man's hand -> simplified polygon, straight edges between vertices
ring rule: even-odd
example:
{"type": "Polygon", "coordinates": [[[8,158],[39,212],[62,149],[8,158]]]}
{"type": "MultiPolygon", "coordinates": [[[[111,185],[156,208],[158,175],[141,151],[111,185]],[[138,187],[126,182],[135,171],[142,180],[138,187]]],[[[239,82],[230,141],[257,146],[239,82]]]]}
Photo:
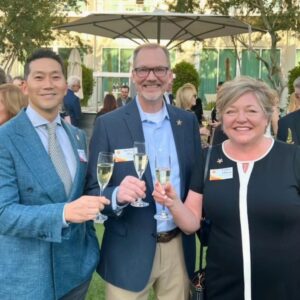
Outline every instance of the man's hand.
{"type": "Polygon", "coordinates": [[[126,176],[123,180],[119,186],[118,192],[117,195],[117,201],[119,204],[123,204],[135,202],[138,198],[143,198],[147,195],[145,194],[146,190],[146,185],[144,181],[138,179],[138,178],[131,176],[126,176]]]}
{"type": "Polygon", "coordinates": [[[82,196],[80,198],[65,205],[64,214],[64,215],[66,222],[75,223],[82,223],[86,221],[93,220],[95,219],[97,215],[104,207],[104,205],[109,205],[110,201],[104,197],[96,196],[82,196]]]}

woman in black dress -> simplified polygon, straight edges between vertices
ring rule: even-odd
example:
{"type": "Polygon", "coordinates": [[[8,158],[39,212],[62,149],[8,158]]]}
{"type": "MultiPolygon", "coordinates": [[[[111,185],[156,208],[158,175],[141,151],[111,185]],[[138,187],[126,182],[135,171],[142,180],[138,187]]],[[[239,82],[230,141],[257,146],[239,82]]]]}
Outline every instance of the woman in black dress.
{"type": "MultiPolygon", "coordinates": [[[[217,108],[223,128],[229,139],[221,144],[212,148],[207,179],[203,179],[203,172],[197,170],[191,184],[191,190],[203,196],[206,216],[212,223],[208,245],[206,277],[207,300],[300,300],[300,150],[297,146],[283,143],[263,135],[271,119],[276,95],[265,83],[246,77],[240,77],[224,84],[219,94],[217,108]]],[[[157,183],[154,194],[157,201],[163,202],[172,209],[176,208],[178,200],[170,185],[164,191],[157,183]]],[[[195,195],[189,193],[188,198],[195,195]]]]}

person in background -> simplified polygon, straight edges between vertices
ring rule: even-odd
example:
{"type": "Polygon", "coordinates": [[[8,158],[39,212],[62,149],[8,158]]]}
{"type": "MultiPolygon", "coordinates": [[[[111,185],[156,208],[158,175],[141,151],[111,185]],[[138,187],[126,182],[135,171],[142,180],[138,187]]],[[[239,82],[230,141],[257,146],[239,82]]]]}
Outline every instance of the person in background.
{"type": "Polygon", "coordinates": [[[191,109],[196,103],[197,93],[196,89],[194,85],[190,83],[186,83],[177,90],[176,97],[176,106],[187,111],[192,111],[191,109]]]}
{"type": "Polygon", "coordinates": [[[0,279],[0,299],[84,300],[91,278],[99,259],[99,247],[92,221],[105,204],[110,204],[106,198],[97,196],[82,196],[84,186],[87,163],[86,139],[83,131],[65,123],[59,116],[59,108],[67,89],[62,60],[56,53],[47,49],[39,49],[27,59],[24,69],[25,82],[24,91],[28,98],[29,106],[0,128],[0,279]]]}
{"type": "Polygon", "coordinates": [[[109,93],[105,95],[103,102],[103,107],[97,112],[96,117],[96,118],[104,114],[114,110],[117,108],[117,103],[115,98],[113,94],[109,93]]]}
{"type": "Polygon", "coordinates": [[[3,84],[7,83],[7,77],[5,72],[0,66],[0,85],[3,84]]]}
{"type": "Polygon", "coordinates": [[[133,98],[129,97],[129,86],[125,85],[122,85],[120,89],[120,96],[117,100],[117,106],[120,107],[124,106],[129,103],[132,99],[133,98]]]}
{"type": "Polygon", "coordinates": [[[80,123],[81,116],[81,112],[80,99],[75,95],[80,89],[81,88],[80,79],[78,76],[70,76],[67,81],[68,85],[68,89],[63,101],[63,106],[62,111],[65,111],[65,116],[69,116],[71,121],[71,124],[74,126],[79,127],[80,123]]]}
{"type": "MultiPolygon", "coordinates": [[[[216,128],[220,123],[218,121],[216,107],[216,105],[215,105],[211,112],[211,122],[212,122],[211,126],[214,128],[216,128]]],[[[216,88],[216,93],[218,96],[218,91],[219,91],[224,82],[223,81],[219,81],[216,88]]],[[[217,102],[217,98],[216,96],[216,100],[217,102]]]]}
{"type": "MultiPolygon", "coordinates": [[[[300,249],[300,151],[299,147],[280,142],[265,136],[265,131],[272,118],[273,110],[277,100],[277,93],[265,83],[249,77],[239,77],[224,84],[218,95],[217,109],[220,121],[228,138],[223,144],[212,148],[209,160],[207,177],[204,178],[203,170],[195,169],[190,188],[195,194],[189,194],[186,200],[192,201],[196,194],[203,199],[205,215],[211,222],[208,244],[206,271],[206,300],[238,300],[265,299],[280,300],[284,299],[295,300],[300,299],[300,261],[299,257],[300,249]]],[[[178,198],[171,185],[163,191],[158,184],[154,194],[158,201],[162,201],[172,210],[177,210],[178,198]]],[[[183,222],[190,221],[181,216],[183,222]]]]}
{"type": "Polygon", "coordinates": [[[1,85],[0,86],[0,125],[4,124],[6,122],[12,118],[17,115],[22,108],[27,106],[27,97],[23,94],[19,88],[12,84],[3,84],[1,85]]]}
{"type": "Polygon", "coordinates": [[[173,79],[172,82],[171,82],[168,84],[166,92],[164,94],[164,99],[167,104],[169,104],[174,105],[175,103],[174,102],[174,98],[172,93],[173,83],[173,79]]]}
{"type": "MultiPolygon", "coordinates": [[[[293,112],[289,113],[285,116],[279,119],[278,124],[278,126],[277,139],[285,142],[294,143],[298,145],[300,145],[300,110],[298,109],[293,112]]],[[[294,80],[293,84],[294,90],[294,96],[300,103],[300,77],[299,77],[294,80]]]]}
{"type": "Polygon", "coordinates": [[[23,90],[24,80],[24,78],[20,76],[15,76],[14,78],[13,76],[12,83],[13,84],[17,86],[22,90],[23,90]]]}
{"type": "Polygon", "coordinates": [[[297,95],[294,91],[290,96],[290,99],[287,111],[287,113],[290,113],[300,109],[300,96],[299,92],[297,95]]]}
{"type": "MultiPolygon", "coordinates": [[[[196,104],[197,92],[197,91],[194,85],[190,83],[186,83],[177,90],[176,97],[176,106],[187,111],[195,113],[190,109],[196,104]]],[[[200,126],[199,131],[201,135],[202,140],[207,142],[207,139],[210,134],[210,133],[209,129],[203,126],[200,126]]],[[[202,144],[204,145],[203,141],[202,144]]]]}
{"type": "MultiPolygon", "coordinates": [[[[211,113],[211,120],[210,124],[211,128],[211,137],[210,144],[212,145],[216,145],[220,144],[224,141],[228,139],[227,135],[224,132],[222,128],[222,126],[218,119],[216,105],[215,105],[211,113]]],[[[216,98],[216,103],[217,105],[218,98],[218,94],[221,88],[224,83],[223,81],[219,81],[216,90],[217,93],[216,98]]]]}
{"type": "Polygon", "coordinates": [[[154,219],[154,214],[162,210],[162,205],[156,204],[152,196],[155,173],[155,159],[163,150],[169,154],[172,165],[170,180],[175,186],[178,193],[185,199],[190,182],[194,165],[201,167],[202,152],[200,143],[199,126],[195,115],[165,103],[163,96],[167,86],[173,78],[168,49],[158,44],[144,44],[134,50],[132,76],[137,92],[135,99],[125,106],[97,119],[90,145],[90,157],[87,176],[87,192],[92,195],[99,194],[96,170],[97,158],[99,151],[114,152],[116,161],[110,183],[103,192],[112,203],[103,211],[108,217],[105,226],[98,271],[106,283],[106,300],[147,300],[152,286],[158,300],[187,300],[189,296],[189,277],[193,276],[195,265],[195,233],[200,223],[199,214],[200,197],[195,197],[193,202],[186,202],[179,204],[177,212],[173,211],[173,218],[168,221],[154,219]],[[133,144],[138,141],[145,142],[148,164],[142,179],[138,180],[133,161],[133,144]],[[176,220],[179,213],[185,218],[193,221],[193,225],[188,227],[176,220]],[[129,205],[142,197],[148,206],[139,208],[129,205]]]}

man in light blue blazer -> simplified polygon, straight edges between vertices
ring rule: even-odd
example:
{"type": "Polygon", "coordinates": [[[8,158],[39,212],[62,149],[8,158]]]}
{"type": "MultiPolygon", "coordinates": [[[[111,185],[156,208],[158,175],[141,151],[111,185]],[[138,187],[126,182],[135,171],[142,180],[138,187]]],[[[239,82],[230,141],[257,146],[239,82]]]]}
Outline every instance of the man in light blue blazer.
{"type": "Polygon", "coordinates": [[[59,116],[59,109],[67,89],[66,82],[63,73],[63,64],[59,56],[50,50],[37,50],[27,61],[25,68],[25,91],[29,99],[29,106],[0,128],[0,300],[13,300],[17,299],[28,300],[84,299],[91,277],[99,258],[99,248],[92,221],[104,205],[110,202],[104,198],[96,196],[82,196],[87,163],[85,135],[82,131],[64,122],[59,116]],[[58,172],[48,153],[48,132],[46,128],[52,122],[56,127],[56,144],[60,151],[60,162],[65,164],[65,171],[69,177],[69,189],[64,177],[58,172]]]}
{"type": "MultiPolygon", "coordinates": [[[[162,206],[154,201],[152,196],[155,179],[155,158],[165,151],[171,156],[171,181],[182,200],[178,214],[184,213],[187,209],[185,199],[187,195],[194,166],[198,167],[197,171],[201,172],[201,152],[199,126],[194,114],[164,103],[163,95],[172,78],[169,54],[166,48],[156,44],[145,44],[136,49],[133,56],[133,68],[132,76],[137,92],[137,97],[125,106],[98,118],[96,122],[90,146],[90,157],[87,175],[87,190],[89,194],[96,195],[99,191],[94,165],[99,151],[115,152],[115,162],[112,177],[109,184],[104,193],[111,201],[111,205],[106,207],[103,212],[110,217],[105,223],[105,231],[101,248],[101,256],[98,271],[106,282],[106,300],[147,300],[149,291],[152,286],[158,299],[169,300],[187,300],[189,296],[189,277],[193,275],[195,264],[195,237],[193,232],[187,232],[177,220],[177,216],[173,215],[173,219],[166,221],[156,221],[153,215],[162,210],[162,206]],[[139,180],[133,164],[133,146],[135,141],[140,142],[145,141],[149,162],[143,177],[139,180]],[[137,198],[142,198],[149,205],[146,207],[132,207],[137,198]]],[[[200,222],[201,204],[199,199],[192,204],[199,210],[196,215],[189,214],[195,220],[196,228],[200,222]]]]}

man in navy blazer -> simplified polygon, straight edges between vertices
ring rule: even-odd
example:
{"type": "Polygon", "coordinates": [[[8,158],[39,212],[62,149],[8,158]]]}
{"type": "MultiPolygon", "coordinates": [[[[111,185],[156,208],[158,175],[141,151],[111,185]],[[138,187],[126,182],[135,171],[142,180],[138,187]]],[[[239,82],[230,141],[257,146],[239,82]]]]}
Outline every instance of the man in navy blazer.
{"type": "Polygon", "coordinates": [[[97,119],[90,145],[90,157],[87,176],[87,192],[92,195],[99,194],[95,167],[99,151],[115,152],[115,163],[112,177],[108,186],[104,191],[105,196],[111,200],[111,205],[107,206],[103,212],[110,217],[105,223],[105,230],[101,250],[101,257],[98,271],[106,282],[106,300],[113,300],[141,300],[148,299],[148,291],[153,287],[158,299],[175,300],[183,300],[188,299],[188,291],[189,279],[193,274],[195,265],[195,239],[194,234],[188,235],[181,232],[181,225],[176,223],[176,217],[170,221],[155,221],[154,214],[161,209],[161,205],[157,204],[152,197],[153,187],[155,180],[155,152],[168,147],[171,158],[171,181],[176,187],[181,199],[185,199],[188,191],[192,172],[194,165],[201,166],[201,150],[198,123],[194,115],[167,104],[163,101],[163,95],[168,84],[172,79],[168,49],[156,44],[145,44],[137,48],[134,53],[132,78],[138,94],[135,99],[124,107],[102,116],[97,119]],[[134,141],[145,141],[149,162],[142,180],[138,179],[133,163],[133,147],[134,141]],[[149,206],[138,208],[130,205],[141,197],[149,206]]]}
{"type": "Polygon", "coordinates": [[[0,299],[5,300],[19,299],[26,300],[38,299],[43,300],[84,300],[92,274],[96,267],[99,257],[99,248],[92,222],[85,222],[94,219],[99,210],[110,202],[103,197],[91,196],[82,196],[87,163],[85,135],[82,131],[64,122],[59,116],[59,109],[67,88],[63,72],[63,63],[59,56],[51,50],[38,50],[29,57],[25,66],[25,80],[24,91],[28,95],[29,106],[0,128],[0,299]],[[72,184],[70,189],[66,189],[64,184],[48,154],[48,139],[47,124],[56,122],[56,139],[62,152],[60,163],[65,159],[72,184]]]}
{"type": "MultiPolygon", "coordinates": [[[[277,139],[298,145],[300,145],[300,110],[295,110],[297,111],[292,112],[281,118],[278,122],[278,126],[277,139]]],[[[294,93],[295,97],[298,102],[300,101],[300,77],[297,77],[293,83],[294,89],[294,93]]]]}
{"type": "Polygon", "coordinates": [[[71,122],[73,126],[79,127],[80,123],[81,113],[80,99],[74,94],[79,91],[81,87],[80,80],[81,79],[77,76],[70,76],[67,81],[68,85],[68,89],[63,102],[63,106],[67,115],[70,116],[71,122]]]}

